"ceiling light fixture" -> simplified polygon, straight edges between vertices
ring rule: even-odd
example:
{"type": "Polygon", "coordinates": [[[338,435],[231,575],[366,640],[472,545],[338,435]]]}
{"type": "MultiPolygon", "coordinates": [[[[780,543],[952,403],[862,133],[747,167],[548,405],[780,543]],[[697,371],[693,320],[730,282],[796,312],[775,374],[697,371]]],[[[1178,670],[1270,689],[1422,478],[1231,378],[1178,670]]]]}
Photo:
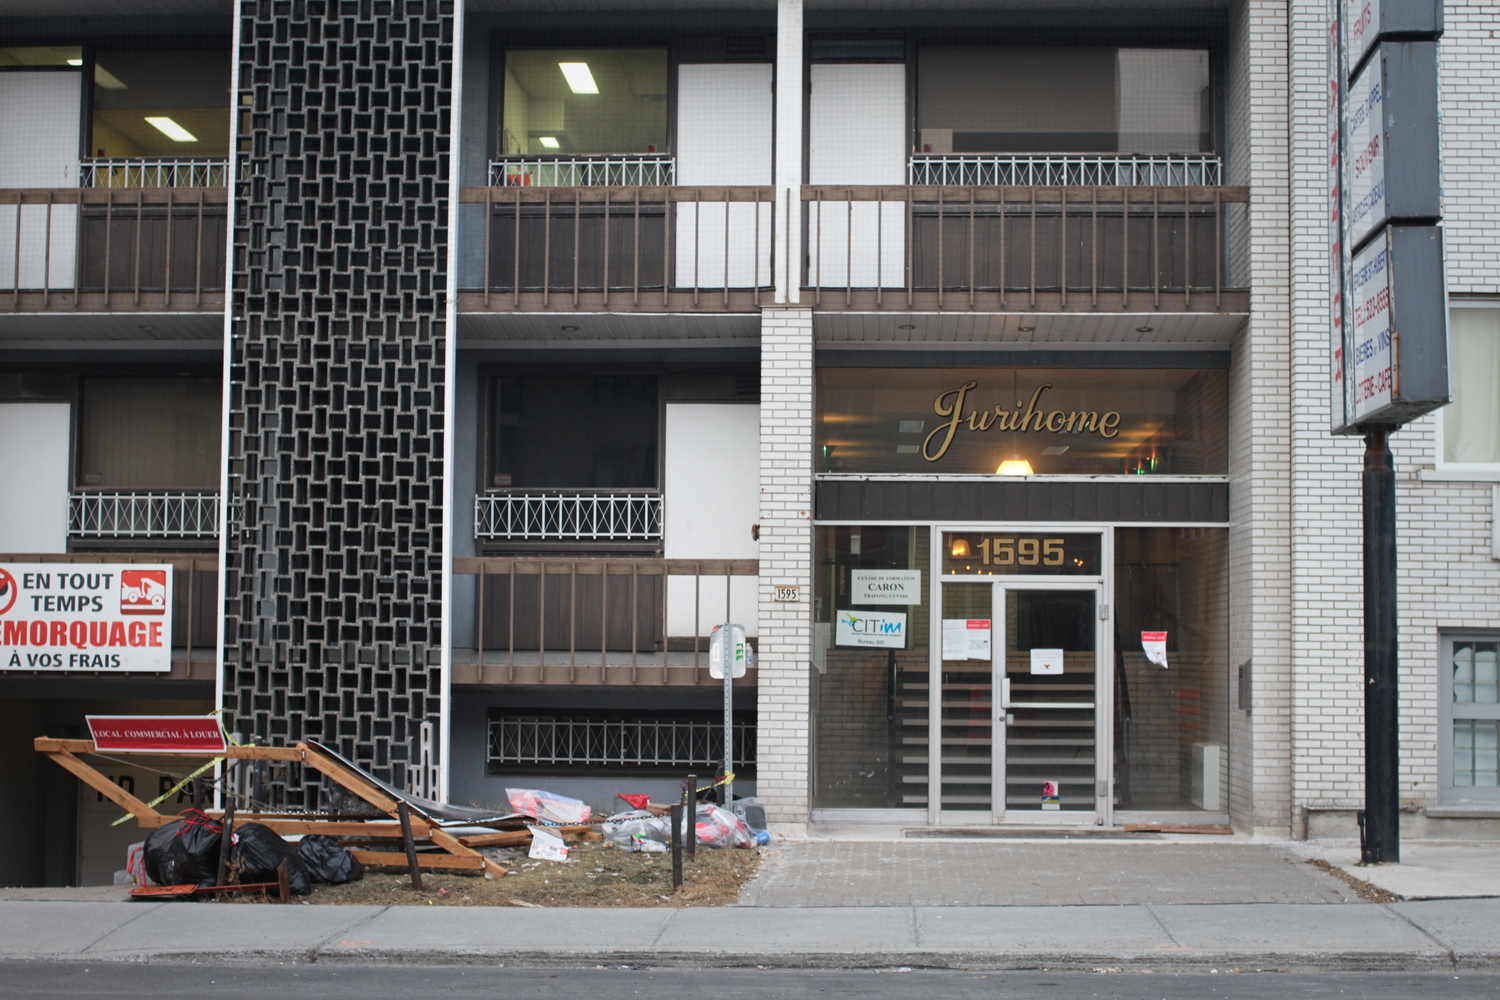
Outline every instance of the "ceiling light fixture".
{"type": "Polygon", "coordinates": [[[1035,326],[1018,326],[1017,328],[1018,332],[1023,333],[1030,333],[1035,331],[1035,326]]]}
{"type": "Polygon", "coordinates": [[[586,62],[559,62],[559,67],[573,93],[578,94],[599,94],[597,85],[586,62]]]}
{"type": "Polygon", "coordinates": [[[1154,331],[1154,328],[1150,326],[1142,326],[1136,328],[1136,332],[1141,333],[1150,333],[1154,331]]]}
{"type": "Polygon", "coordinates": [[[154,117],[150,116],[143,119],[175,142],[198,142],[197,138],[169,117],[161,116],[154,117]]]}
{"type": "Polygon", "coordinates": [[[539,137],[537,141],[545,148],[552,149],[557,149],[561,147],[558,138],[547,136],[545,137],[539,137]]]}
{"type": "Polygon", "coordinates": [[[956,559],[969,557],[971,553],[968,541],[962,537],[956,537],[951,543],[950,551],[952,558],[956,559]]]}
{"type": "Polygon", "coordinates": [[[577,326],[569,325],[565,325],[560,328],[563,333],[574,333],[578,332],[580,328],[577,326]]]}
{"type": "Polygon", "coordinates": [[[900,324],[897,329],[904,330],[913,330],[917,327],[913,324],[900,324]]]}
{"type": "Polygon", "coordinates": [[[997,469],[995,474],[1009,476],[1029,476],[1034,473],[1028,460],[1020,459],[1004,460],[997,469]]]}

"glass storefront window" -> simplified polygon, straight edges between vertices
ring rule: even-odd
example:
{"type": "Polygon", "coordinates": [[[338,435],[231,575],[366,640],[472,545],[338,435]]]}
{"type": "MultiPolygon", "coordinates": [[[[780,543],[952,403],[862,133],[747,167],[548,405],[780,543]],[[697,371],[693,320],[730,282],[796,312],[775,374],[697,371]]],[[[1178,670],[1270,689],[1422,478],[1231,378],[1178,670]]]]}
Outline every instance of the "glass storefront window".
{"type": "Polygon", "coordinates": [[[230,50],[102,51],[95,56],[92,137],[90,147],[96,157],[123,158],[148,157],[227,157],[229,151],[231,64],[230,50]]]}
{"type": "Polygon", "coordinates": [[[82,382],[78,446],[78,484],[84,488],[155,489],[218,489],[221,439],[222,382],[217,379],[88,378],[82,382]]]}
{"type": "Polygon", "coordinates": [[[1212,106],[1208,51],[1200,49],[1161,49],[1090,47],[924,46],[918,50],[918,154],[1112,152],[1151,154],[1202,152],[1212,150],[1212,106]]]}
{"type": "Polygon", "coordinates": [[[918,368],[819,368],[817,471],[825,473],[897,473],[1016,475],[1047,474],[1134,474],[1221,475],[1227,473],[1227,372],[1220,370],[1166,369],[918,368]]]}
{"type": "Polygon", "coordinates": [[[812,801],[815,808],[925,809],[927,800],[928,578],[931,533],[925,528],[903,526],[821,527],[818,531],[812,685],[813,751],[814,768],[812,801]],[[855,630],[871,619],[903,624],[901,636],[875,633],[868,641],[885,645],[856,646],[855,630]],[[899,597],[877,595],[883,584],[899,587],[899,597]],[[893,603],[914,592],[916,604],[893,603]]]}
{"type": "Polygon", "coordinates": [[[598,49],[516,49],[505,52],[503,103],[498,151],[500,155],[587,155],[667,152],[668,57],[666,49],[598,49]]]}
{"type": "Polygon", "coordinates": [[[0,47],[0,67],[9,66],[69,66],[80,67],[83,63],[81,46],[48,46],[44,47],[0,47]]]}
{"type": "Polygon", "coordinates": [[[1116,808],[1120,810],[1228,812],[1228,768],[1230,689],[1227,529],[1158,527],[1115,529],[1115,679],[1114,720],[1116,808]],[[1165,666],[1148,659],[1141,633],[1165,633],[1165,666]]]}
{"type": "Polygon", "coordinates": [[[656,489],[658,482],[660,407],[656,376],[609,376],[601,377],[496,379],[494,387],[489,486],[500,488],[656,489]]]}

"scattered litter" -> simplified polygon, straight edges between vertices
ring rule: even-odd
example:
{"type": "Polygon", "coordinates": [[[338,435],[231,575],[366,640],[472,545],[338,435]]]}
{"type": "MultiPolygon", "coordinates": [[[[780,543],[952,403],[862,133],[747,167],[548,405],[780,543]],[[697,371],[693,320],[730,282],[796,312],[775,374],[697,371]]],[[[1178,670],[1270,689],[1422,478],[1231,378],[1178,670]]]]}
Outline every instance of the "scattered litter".
{"type": "Polygon", "coordinates": [[[544,828],[529,826],[532,836],[529,857],[537,859],[556,861],[568,861],[569,848],[564,844],[562,838],[544,828]]]}
{"type": "Polygon", "coordinates": [[[523,815],[559,825],[573,825],[589,823],[591,815],[591,808],[582,801],[540,790],[520,789],[507,789],[506,793],[512,809],[523,815]]]}
{"type": "Polygon", "coordinates": [[[613,846],[629,850],[656,852],[665,849],[671,838],[670,818],[654,816],[644,808],[615,814],[603,822],[601,831],[604,842],[613,846]]]}
{"type": "Polygon", "coordinates": [[[747,848],[754,842],[754,838],[744,820],[731,811],[715,805],[705,803],[698,806],[696,828],[697,843],[708,846],[747,848]]]}

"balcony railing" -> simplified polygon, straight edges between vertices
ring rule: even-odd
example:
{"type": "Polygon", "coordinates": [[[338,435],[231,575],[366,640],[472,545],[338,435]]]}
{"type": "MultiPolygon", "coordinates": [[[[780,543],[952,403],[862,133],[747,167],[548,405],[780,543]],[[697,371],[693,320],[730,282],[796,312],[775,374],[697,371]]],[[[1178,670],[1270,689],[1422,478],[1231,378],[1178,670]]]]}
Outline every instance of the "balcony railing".
{"type": "Polygon", "coordinates": [[[228,186],[228,158],[197,158],[98,158],[84,161],[80,164],[79,183],[80,188],[220,188],[228,186]]]}
{"type": "Polygon", "coordinates": [[[69,499],[69,535],[76,539],[210,539],[219,537],[219,498],[216,494],[140,493],[134,492],[73,492],[69,499]]]}
{"type": "Polygon", "coordinates": [[[216,311],[224,306],[227,227],[227,188],[179,188],[0,190],[0,292],[0,313],[77,309],[216,311]]]}
{"type": "Polygon", "coordinates": [[[1213,154],[1158,155],[1104,154],[920,154],[909,160],[908,183],[915,186],[1041,186],[1076,187],[1113,186],[1196,187],[1219,186],[1222,182],[1222,161],[1213,154]]]}
{"type": "Polygon", "coordinates": [[[490,186],[577,187],[589,186],[636,187],[669,186],[675,184],[675,161],[672,156],[663,154],[643,154],[576,157],[546,156],[517,156],[491,161],[488,182],[490,186]]]}
{"type": "Polygon", "coordinates": [[[807,187],[802,190],[807,212],[808,252],[804,283],[817,309],[916,309],[1053,312],[1074,310],[1242,312],[1248,310],[1248,290],[1225,278],[1242,270],[1228,252],[1230,208],[1248,202],[1248,189],[1218,187],[807,187]]]}
{"type": "MultiPolygon", "coordinates": [[[[513,716],[489,719],[487,765],[490,770],[511,770],[517,767],[562,765],[625,768],[670,768],[682,770],[697,767],[708,773],[723,760],[723,722],[680,719],[596,718],[566,718],[513,716]]],[[[756,758],[755,724],[734,721],[734,761],[742,774],[754,769],[756,758]]]]}
{"type": "Polygon", "coordinates": [[[573,541],[656,541],[662,537],[662,498],[659,494],[639,493],[506,493],[476,496],[474,519],[475,538],[484,540],[573,541]]]}
{"type": "Polygon", "coordinates": [[[775,209],[772,187],[530,187],[464,188],[460,197],[483,232],[483,245],[465,267],[460,309],[473,312],[599,309],[629,311],[691,310],[752,311],[769,298],[775,209]]]}
{"type": "Polygon", "coordinates": [[[485,557],[453,559],[457,600],[473,599],[473,620],[456,627],[454,658],[457,683],[709,685],[707,638],[713,626],[729,619],[745,625],[755,635],[759,563],[755,560],[565,557],[485,557]]]}

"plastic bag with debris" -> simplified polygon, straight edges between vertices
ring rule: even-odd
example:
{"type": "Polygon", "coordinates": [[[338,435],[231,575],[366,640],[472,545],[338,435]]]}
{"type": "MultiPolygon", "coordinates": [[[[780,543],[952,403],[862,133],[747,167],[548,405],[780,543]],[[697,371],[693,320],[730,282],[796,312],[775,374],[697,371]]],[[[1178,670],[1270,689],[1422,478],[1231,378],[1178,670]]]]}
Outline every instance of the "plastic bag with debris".
{"type": "Polygon", "coordinates": [[[746,848],[752,845],[754,838],[744,820],[731,811],[715,805],[705,803],[698,805],[696,831],[698,843],[706,846],[746,848]]]}
{"type": "Polygon", "coordinates": [[[188,809],[179,814],[179,819],[158,828],[146,839],[144,853],[145,871],[151,882],[157,885],[183,885],[212,886],[216,884],[222,829],[221,824],[197,809],[188,809]]]}
{"type": "Polygon", "coordinates": [[[660,844],[670,844],[671,826],[669,817],[655,817],[647,810],[632,810],[613,815],[602,823],[602,836],[604,841],[616,847],[631,850],[653,850],[642,846],[645,841],[660,844]]]}
{"type": "Polygon", "coordinates": [[[239,884],[269,883],[278,881],[277,868],[285,859],[290,890],[293,895],[307,895],[311,893],[311,881],[307,868],[298,854],[298,849],[268,827],[259,823],[250,822],[233,828],[230,863],[239,873],[239,884]]]}
{"type": "Polygon", "coordinates": [[[590,822],[591,808],[582,801],[540,790],[507,788],[506,792],[511,808],[522,815],[559,825],[575,825],[590,822]]]}

